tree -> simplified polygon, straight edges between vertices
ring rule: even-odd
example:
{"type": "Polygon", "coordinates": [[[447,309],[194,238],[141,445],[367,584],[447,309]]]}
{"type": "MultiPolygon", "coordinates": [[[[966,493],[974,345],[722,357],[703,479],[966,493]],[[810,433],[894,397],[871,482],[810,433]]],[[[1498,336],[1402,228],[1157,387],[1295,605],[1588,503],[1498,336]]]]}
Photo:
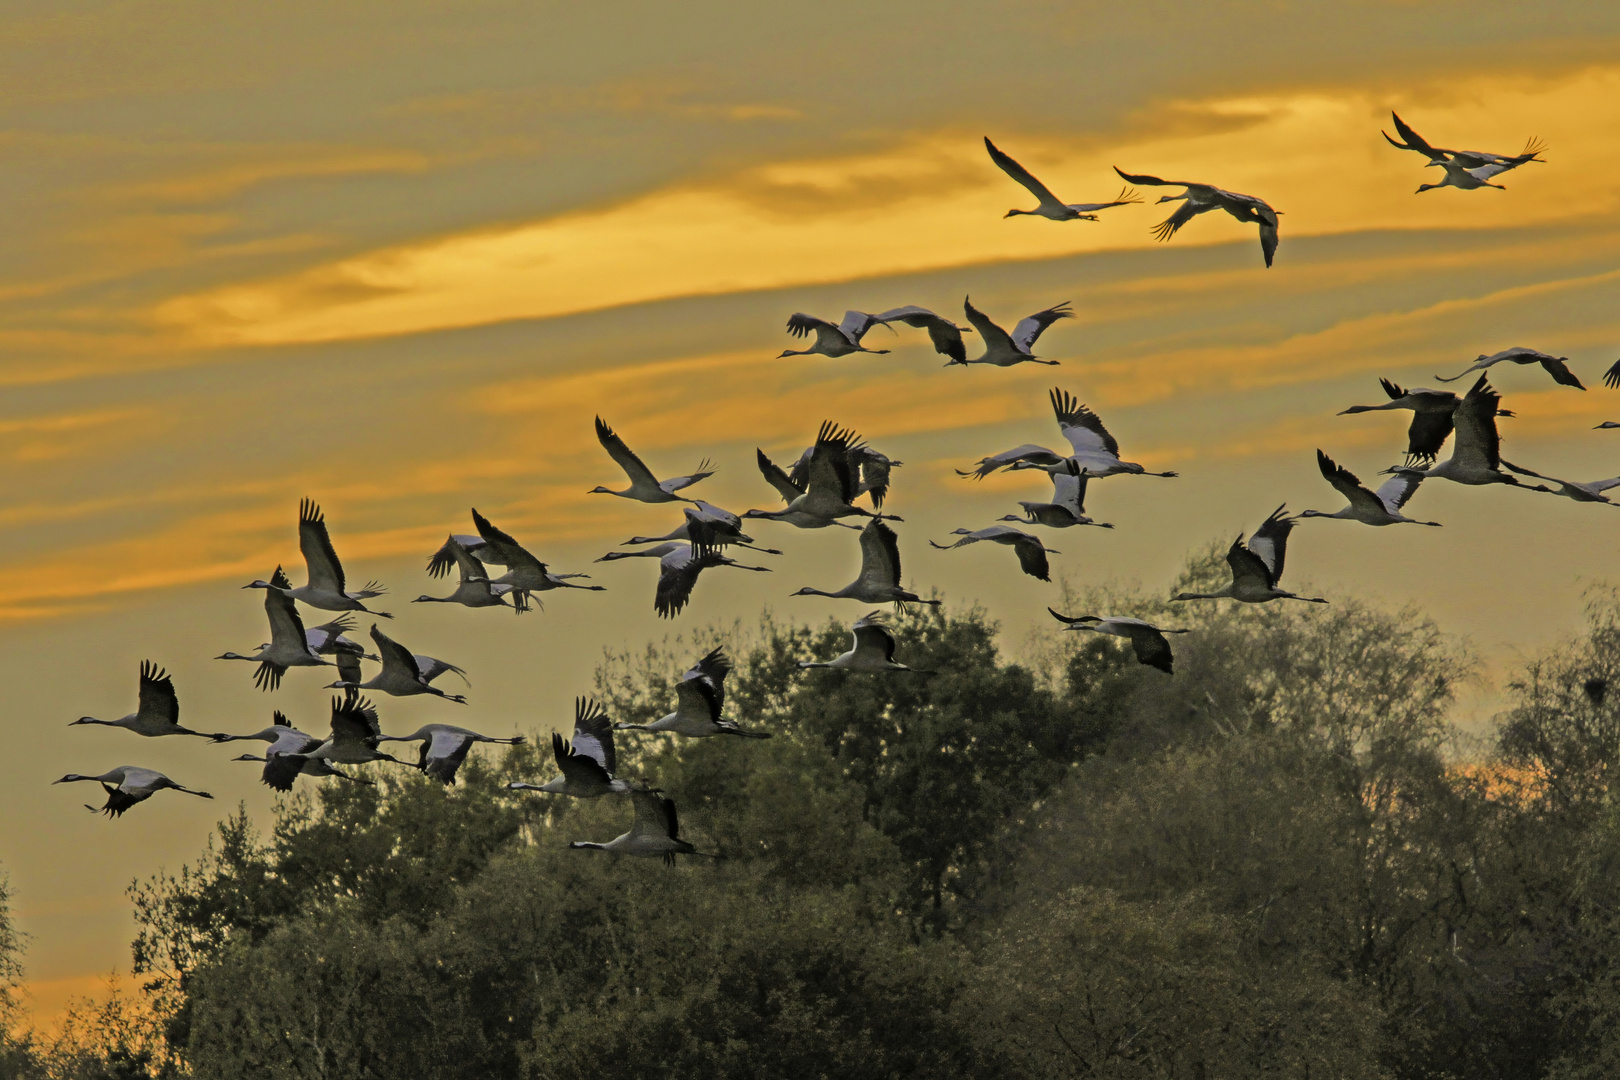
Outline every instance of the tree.
{"type": "Polygon", "coordinates": [[[985,1074],[1133,1080],[1238,1076],[1329,1076],[1350,1080],[1378,1078],[1378,1011],[1355,987],[1296,962],[1268,963],[1248,944],[1237,921],[1208,912],[1193,893],[1168,901],[1128,902],[1106,891],[1077,889],[1042,902],[983,939],[972,989],[958,1000],[960,1022],[981,1031],[980,1050],[985,1074]]]}
{"type": "Polygon", "coordinates": [[[23,973],[22,956],[24,945],[22,934],[16,930],[11,918],[9,883],[0,875],[0,1080],[23,1080],[36,1075],[37,1064],[32,1037],[22,1029],[22,1007],[19,999],[20,985],[23,973]]]}
{"type": "MultiPolygon", "coordinates": [[[[847,647],[848,629],[835,622],[816,630],[764,623],[759,634],[736,651],[741,660],[728,688],[730,708],[747,723],[765,727],[800,747],[801,761],[819,756],[861,794],[863,818],[893,844],[907,868],[899,903],[936,933],[971,913],[971,903],[1003,863],[996,850],[1000,836],[1020,823],[1085,750],[1086,729],[1025,666],[1001,660],[996,645],[997,628],[978,608],[959,612],[930,607],[891,620],[900,653],[910,665],[933,673],[875,673],[798,669],[799,661],[832,656],[847,647]]],[[[687,655],[667,646],[634,659],[621,654],[598,679],[598,692],[626,719],[649,719],[664,713],[673,699],[672,679],[697,657],[695,642],[687,655]]],[[[673,741],[650,745],[641,766],[663,778],[681,762],[708,759],[713,750],[673,741]]],[[[702,801],[726,787],[712,778],[679,790],[690,800],[702,801]]],[[[749,746],[731,751],[747,758],[760,752],[749,746]]]]}

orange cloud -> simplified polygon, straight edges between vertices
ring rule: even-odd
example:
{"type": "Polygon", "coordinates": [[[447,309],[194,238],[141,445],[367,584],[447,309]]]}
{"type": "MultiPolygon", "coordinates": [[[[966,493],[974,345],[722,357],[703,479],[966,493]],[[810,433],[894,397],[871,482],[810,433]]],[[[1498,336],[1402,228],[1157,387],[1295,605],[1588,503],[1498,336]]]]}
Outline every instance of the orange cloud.
{"type": "MultiPolygon", "coordinates": [[[[836,281],[938,268],[1152,245],[1146,229],[1157,214],[1133,207],[1109,212],[1095,224],[1000,219],[1003,208],[1028,202],[1028,196],[986,162],[975,138],[953,132],[914,137],[888,152],[764,165],[714,183],[674,185],[607,208],[569,213],[543,221],[449,236],[357,256],[277,278],[217,288],[164,302],[155,312],[159,321],[209,343],[263,344],[356,338],[558,315],[659,299],[836,281]]],[[[1009,147],[1068,198],[1106,198],[1118,183],[1109,165],[1260,193],[1285,213],[1285,237],[1384,228],[1484,228],[1614,215],[1618,197],[1608,178],[1620,170],[1620,144],[1594,135],[1620,122],[1620,67],[1585,70],[1561,82],[1511,85],[1491,94],[1489,111],[1465,96],[1414,112],[1409,119],[1436,140],[1481,145],[1536,130],[1553,144],[1557,165],[1524,167],[1509,178],[1531,198],[1495,191],[1410,193],[1431,174],[1416,155],[1393,151],[1375,133],[1387,120],[1382,101],[1352,90],[1166,104],[1163,109],[1210,116],[1216,121],[1183,126],[1144,123],[1145,137],[1123,136],[1104,152],[1090,140],[1072,146],[1023,140],[1009,147]]],[[[1206,243],[1249,237],[1253,230],[1213,214],[1190,226],[1175,242],[1206,243]]]]}

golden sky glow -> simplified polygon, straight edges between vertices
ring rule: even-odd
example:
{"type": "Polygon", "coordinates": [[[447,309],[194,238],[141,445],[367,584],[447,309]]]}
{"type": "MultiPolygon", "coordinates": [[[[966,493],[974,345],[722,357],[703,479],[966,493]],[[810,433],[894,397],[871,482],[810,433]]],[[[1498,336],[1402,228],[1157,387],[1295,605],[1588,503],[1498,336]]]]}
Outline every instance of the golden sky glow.
{"type": "MultiPolygon", "coordinates": [[[[77,715],[127,712],[142,657],[175,671],[185,721],[208,729],[259,726],[273,706],[318,727],[327,691],[295,672],[274,697],[253,690],[245,667],[210,659],[264,640],[262,595],[239,587],[283,562],[297,580],[296,503],[321,501],[352,579],[382,578],[399,639],[467,666],[475,683],[465,721],[493,733],[559,723],[605,647],[635,646],[672,630],[651,615],[652,566],[591,561],[627,536],[666,532],[679,515],[585,492],[622,479],[591,436],[599,413],[662,475],[717,461],[699,495],[735,510],[775,504],[752,464],[755,446],[789,460],[832,418],[901,460],[893,493],[910,586],[984,604],[1021,643],[1054,593],[990,551],[938,555],[924,540],[988,521],[1046,490],[1038,475],[960,481],[951,469],[1023,442],[1059,444],[1045,392],[1061,385],[1101,412],[1130,459],[1183,474],[1175,480],[1122,477],[1093,485],[1088,509],[1116,530],[1070,530],[1054,563],[1071,581],[1165,587],[1189,550],[1253,527],[1274,505],[1338,509],[1312,458],[1319,446],[1368,480],[1400,456],[1403,415],[1336,416],[1381,398],[1377,376],[1421,386],[1511,344],[1567,355],[1589,392],[1553,386],[1537,368],[1492,371],[1516,418],[1502,423],[1511,460],[1579,481],[1620,473],[1620,433],[1590,430],[1620,410],[1599,374],[1620,356],[1620,10],[1612,4],[1110,4],[674,5],[396,4],[389,10],[295,2],[260,11],[179,1],[83,5],[0,19],[0,386],[0,484],[0,630],[20,747],[0,799],[0,858],[32,940],[28,971],[43,1016],[127,961],[127,881],[193,856],[223,809],[268,807],[252,772],[205,747],[65,727],[77,715]],[[1037,351],[1062,366],[945,370],[917,331],[872,332],[886,357],[778,359],[788,315],[924,304],[958,319],[965,294],[1001,323],[1068,299],[1077,317],[1051,327],[1037,351]],[[1108,200],[1120,186],[1110,166],[1253,192],[1284,212],[1276,267],[1264,270],[1252,227],[1207,214],[1162,246],[1148,232],[1170,207],[1132,205],[1077,224],[1001,216],[1034,203],[983,154],[986,133],[1069,201],[1108,200]],[[473,505],[564,570],[588,570],[609,592],[553,596],[534,617],[410,604],[450,590],[421,569],[446,532],[467,530],[473,505]],[[1391,106],[1439,145],[1513,152],[1532,134],[1548,141],[1547,163],[1510,172],[1503,191],[1413,193],[1438,173],[1380,139],[1391,106]],[[150,764],[219,795],[216,804],[148,806],[115,824],[93,819],[49,779],[127,761],[150,764]]],[[[1496,671],[1573,629],[1583,585],[1610,573],[1620,516],[1565,500],[1431,484],[1418,495],[1433,531],[1310,522],[1297,533],[1289,570],[1301,586],[1419,604],[1479,647],[1496,671]]],[[[777,613],[816,620],[864,613],[789,592],[847,582],[857,559],[850,536],[760,524],[756,536],[787,551],[770,574],[705,577],[679,631],[777,613]]],[[[431,704],[386,702],[384,726],[439,719],[431,704]]]]}
{"type": "MultiPolygon", "coordinates": [[[[1153,245],[1145,226],[1164,215],[1158,208],[1110,212],[1099,221],[1052,229],[1034,219],[1007,225],[994,210],[999,202],[1021,207],[1033,201],[992,167],[969,132],[912,135],[883,153],[772,163],[701,184],[678,183],[611,205],[375,251],[272,279],[224,286],[159,304],[155,318],[213,344],[281,344],[418,332],[514,319],[541,318],[676,297],[817,284],[937,269],[1153,245]]],[[[1447,87],[1459,100],[1424,112],[1424,125],[1462,143],[1504,129],[1536,131],[1551,143],[1571,146],[1563,173],[1550,179],[1531,168],[1510,178],[1529,198],[1453,199],[1450,191],[1415,202],[1391,195],[1440,178],[1413,168],[1416,156],[1393,154],[1366,134],[1386,121],[1387,97],[1352,91],[1166,103],[1148,111],[1138,138],[1025,140],[1008,146],[1069,201],[1102,201],[1118,187],[1110,166],[1258,192],[1285,212],[1284,235],[1292,237],[1381,229],[1502,227],[1607,216],[1619,205],[1620,142],[1581,139],[1582,130],[1620,126],[1620,68],[1591,68],[1555,81],[1528,81],[1495,89],[1488,75],[1447,87]]],[[[1248,232],[1235,222],[1209,217],[1177,238],[1180,243],[1227,242],[1248,232]]]]}

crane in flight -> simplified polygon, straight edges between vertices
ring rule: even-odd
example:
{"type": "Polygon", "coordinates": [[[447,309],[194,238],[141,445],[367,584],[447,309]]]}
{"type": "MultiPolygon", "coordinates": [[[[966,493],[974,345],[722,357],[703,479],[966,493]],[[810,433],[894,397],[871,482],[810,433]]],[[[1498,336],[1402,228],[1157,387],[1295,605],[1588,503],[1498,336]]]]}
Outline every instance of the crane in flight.
{"type": "Polygon", "coordinates": [[[1034,210],[1009,209],[1004,216],[1008,218],[1019,215],[1040,216],[1053,221],[1097,220],[1097,212],[1114,207],[1143,202],[1130,187],[1124,187],[1114,200],[1098,203],[1064,204],[1040,181],[1018,162],[1002,151],[986,135],[984,143],[992,161],[1009,176],[1029,191],[1039,202],[1034,210]]]}

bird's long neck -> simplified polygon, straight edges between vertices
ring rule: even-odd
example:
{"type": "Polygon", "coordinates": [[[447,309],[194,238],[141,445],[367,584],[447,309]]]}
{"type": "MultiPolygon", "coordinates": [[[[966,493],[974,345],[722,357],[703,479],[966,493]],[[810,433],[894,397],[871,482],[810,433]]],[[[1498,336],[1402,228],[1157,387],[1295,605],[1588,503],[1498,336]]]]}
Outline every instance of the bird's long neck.
{"type": "MultiPolygon", "coordinates": [[[[104,720],[86,716],[79,719],[76,723],[81,724],[88,724],[106,726],[122,726],[121,721],[113,720],[104,720]]],[[[85,779],[96,779],[93,777],[82,777],[85,779]]]]}
{"type": "Polygon", "coordinates": [[[848,592],[850,587],[834,592],[829,592],[817,589],[813,587],[805,587],[800,592],[804,595],[813,595],[834,598],[843,598],[848,592]]]}
{"type": "Polygon", "coordinates": [[[1235,582],[1216,592],[1199,593],[1183,592],[1172,599],[1177,601],[1203,599],[1232,598],[1235,582]]]}
{"type": "Polygon", "coordinates": [[[614,725],[614,730],[635,730],[646,731],[653,730],[650,725],[621,722],[614,725]]]}
{"type": "Polygon", "coordinates": [[[572,849],[582,849],[609,850],[608,846],[600,843],[579,841],[572,841],[569,846],[572,849]]]}

